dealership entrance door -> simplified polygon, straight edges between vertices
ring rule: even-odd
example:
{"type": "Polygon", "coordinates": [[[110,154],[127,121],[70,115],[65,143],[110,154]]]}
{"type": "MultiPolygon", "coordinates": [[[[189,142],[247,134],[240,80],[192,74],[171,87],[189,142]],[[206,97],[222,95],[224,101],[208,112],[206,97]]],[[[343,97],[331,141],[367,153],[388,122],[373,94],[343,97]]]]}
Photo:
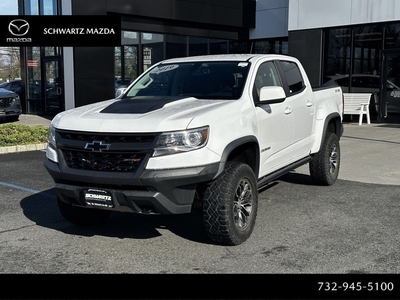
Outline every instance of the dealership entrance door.
{"type": "Polygon", "coordinates": [[[21,47],[22,55],[26,60],[25,87],[26,91],[25,93],[26,101],[24,101],[27,114],[36,114],[40,115],[53,116],[59,112],[65,110],[64,87],[64,83],[62,65],[62,55],[60,47],[21,47]]]}
{"type": "Polygon", "coordinates": [[[42,59],[42,72],[43,76],[42,87],[42,110],[44,115],[48,115],[53,116],[59,112],[64,111],[65,104],[64,100],[63,73],[61,69],[61,57],[46,57],[42,59]]]}
{"type": "Polygon", "coordinates": [[[381,87],[379,103],[378,110],[379,110],[378,117],[378,122],[400,123],[400,50],[390,50],[383,52],[383,59],[381,81],[381,87]]]}

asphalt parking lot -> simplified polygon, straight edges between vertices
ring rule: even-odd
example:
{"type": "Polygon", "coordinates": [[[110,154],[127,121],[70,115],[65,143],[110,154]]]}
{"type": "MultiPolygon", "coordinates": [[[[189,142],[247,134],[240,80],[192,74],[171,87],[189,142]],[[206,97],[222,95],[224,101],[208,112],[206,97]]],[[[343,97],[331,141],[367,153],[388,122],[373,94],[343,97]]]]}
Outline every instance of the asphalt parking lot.
{"type": "Polygon", "coordinates": [[[35,151],[0,155],[0,244],[0,274],[219,274],[400,274],[400,223],[400,172],[398,168],[400,139],[400,126],[393,124],[375,124],[367,125],[345,124],[345,131],[341,141],[341,167],[339,179],[335,185],[327,187],[313,185],[305,165],[260,190],[260,203],[256,227],[250,239],[239,246],[229,247],[212,244],[208,239],[202,227],[201,213],[196,211],[188,215],[172,216],[143,216],[131,214],[115,213],[105,225],[83,228],[72,225],[61,217],[56,204],[52,181],[43,166],[44,152],[35,151]]]}

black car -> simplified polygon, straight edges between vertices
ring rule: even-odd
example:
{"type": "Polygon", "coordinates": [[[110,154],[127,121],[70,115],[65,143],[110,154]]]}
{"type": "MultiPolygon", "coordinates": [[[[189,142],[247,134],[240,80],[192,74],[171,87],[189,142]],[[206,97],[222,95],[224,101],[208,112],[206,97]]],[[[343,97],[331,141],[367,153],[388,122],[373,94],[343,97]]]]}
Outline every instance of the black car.
{"type": "MultiPolygon", "coordinates": [[[[351,92],[356,93],[372,93],[372,97],[370,103],[370,112],[375,114],[378,110],[379,100],[380,95],[381,81],[380,76],[376,75],[358,74],[353,74],[351,84],[351,92]]],[[[386,86],[386,100],[385,109],[387,113],[391,113],[400,114],[400,88],[391,81],[387,79],[386,86]]],[[[349,75],[337,75],[330,77],[330,80],[325,83],[324,86],[330,86],[335,84],[341,87],[343,92],[346,93],[349,91],[349,75]]]]}
{"type": "Polygon", "coordinates": [[[0,88],[0,116],[5,116],[8,121],[15,121],[19,119],[19,115],[20,115],[22,111],[21,109],[21,105],[19,96],[14,92],[7,90],[3,88],[0,88]]]}

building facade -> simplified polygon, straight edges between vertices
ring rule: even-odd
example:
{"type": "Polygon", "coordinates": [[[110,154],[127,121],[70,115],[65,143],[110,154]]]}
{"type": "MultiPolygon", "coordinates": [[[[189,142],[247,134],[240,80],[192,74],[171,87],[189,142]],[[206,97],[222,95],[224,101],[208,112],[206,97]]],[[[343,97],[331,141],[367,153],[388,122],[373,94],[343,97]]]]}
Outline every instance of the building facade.
{"type": "Polygon", "coordinates": [[[166,58],[207,54],[240,53],[248,52],[249,29],[255,27],[255,0],[222,0],[217,2],[209,0],[154,0],[150,1],[132,0],[19,0],[20,15],[121,15],[121,47],[23,47],[22,52],[22,75],[25,86],[24,109],[25,113],[52,115],[63,110],[115,97],[115,88],[126,85],[151,65],[166,58]]]}
{"type": "Polygon", "coordinates": [[[206,0],[19,0],[20,15],[120,15],[122,20],[121,47],[26,47],[22,49],[22,76],[25,87],[24,113],[53,115],[57,112],[79,106],[112,98],[116,88],[125,86],[151,65],[166,58],[207,54],[238,53],[274,53],[287,54],[297,57],[304,65],[313,86],[339,84],[345,92],[367,92],[373,95],[371,108],[372,120],[379,122],[400,122],[400,12],[400,1],[394,0],[227,0],[215,1],[206,0]]]}
{"type": "Polygon", "coordinates": [[[374,121],[383,122],[400,122],[400,1],[394,0],[337,0],[333,1],[325,0],[289,0],[288,33],[289,53],[299,58],[305,67],[314,86],[334,83],[339,84],[345,92],[359,92],[372,94],[370,109],[374,121]]]}

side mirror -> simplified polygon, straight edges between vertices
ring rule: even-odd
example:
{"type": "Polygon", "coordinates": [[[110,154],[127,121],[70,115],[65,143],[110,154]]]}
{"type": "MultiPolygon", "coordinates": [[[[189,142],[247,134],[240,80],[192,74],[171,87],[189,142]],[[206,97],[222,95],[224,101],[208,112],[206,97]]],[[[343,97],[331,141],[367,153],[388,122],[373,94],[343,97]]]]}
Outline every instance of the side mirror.
{"type": "Polygon", "coordinates": [[[283,102],[286,98],[286,95],[284,89],[280,86],[268,86],[266,87],[262,87],[260,90],[259,104],[268,104],[279,103],[283,102]]]}

